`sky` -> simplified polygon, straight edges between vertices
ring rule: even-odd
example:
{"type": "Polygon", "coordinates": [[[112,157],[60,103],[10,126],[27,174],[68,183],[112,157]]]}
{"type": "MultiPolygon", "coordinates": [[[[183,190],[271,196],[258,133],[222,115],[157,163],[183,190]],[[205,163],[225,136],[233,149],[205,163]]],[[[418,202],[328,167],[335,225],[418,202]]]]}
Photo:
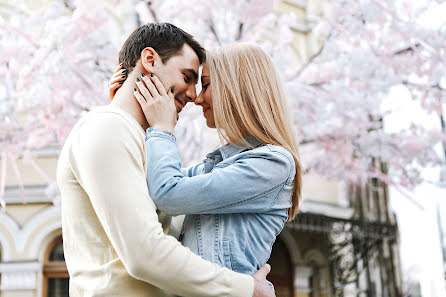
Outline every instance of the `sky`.
{"type": "Polygon", "coordinates": [[[423,206],[423,210],[414,204],[408,203],[404,197],[394,189],[390,189],[391,205],[397,216],[400,238],[401,262],[405,281],[414,280],[420,282],[422,296],[427,297],[437,297],[446,296],[445,284],[443,276],[444,275],[440,245],[440,239],[436,213],[438,197],[446,197],[446,189],[442,189],[428,184],[423,184],[416,189],[413,193],[417,201],[423,206]]]}

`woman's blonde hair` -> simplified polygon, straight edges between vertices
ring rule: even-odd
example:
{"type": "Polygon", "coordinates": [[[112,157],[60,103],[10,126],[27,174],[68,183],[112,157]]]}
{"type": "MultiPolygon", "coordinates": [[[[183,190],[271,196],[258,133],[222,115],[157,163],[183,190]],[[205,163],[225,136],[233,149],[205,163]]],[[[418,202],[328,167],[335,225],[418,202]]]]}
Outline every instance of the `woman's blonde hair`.
{"type": "Polygon", "coordinates": [[[253,136],[261,142],[281,146],[287,149],[293,156],[296,169],[291,207],[288,211],[288,221],[293,220],[298,210],[302,180],[302,168],[299,160],[298,145],[296,133],[282,85],[276,68],[269,56],[258,46],[246,44],[237,44],[213,49],[207,52],[206,62],[209,67],[214,116],[216,127],[220,137],[229,143],[240,143],[244,146],[250,146],[243,140],[248,136],[253,136]]]}

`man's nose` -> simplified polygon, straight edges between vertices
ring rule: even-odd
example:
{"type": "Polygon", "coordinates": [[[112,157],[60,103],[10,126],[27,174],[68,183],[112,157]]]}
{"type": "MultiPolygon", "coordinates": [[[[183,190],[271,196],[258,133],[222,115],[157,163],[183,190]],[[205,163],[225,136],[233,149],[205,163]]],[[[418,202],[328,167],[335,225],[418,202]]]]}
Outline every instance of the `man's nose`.
{"type": "Polygon", "coordinates": [[[186,91],[185,95],[187,99],[188,102],[193,102],[195,101],[197,97],[196,92],[195,85],[192,85],[191,87],[190,85],[186,91]]]}

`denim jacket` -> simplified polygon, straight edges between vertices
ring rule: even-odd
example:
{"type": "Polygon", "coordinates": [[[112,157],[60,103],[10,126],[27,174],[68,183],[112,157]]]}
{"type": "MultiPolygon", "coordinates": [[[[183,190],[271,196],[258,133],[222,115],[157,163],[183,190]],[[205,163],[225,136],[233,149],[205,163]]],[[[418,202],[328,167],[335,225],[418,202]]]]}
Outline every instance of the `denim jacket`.
{"type": "Polygon", "coordinates": [[[149,127],[146,138],[147,152],[147,179],[150,196],[161,211],[171,215],[186,214],[183,226],[181,242],[203,258],[235,271],[246,274],[253,274],[269,259],[274,241],[283,228],[288,217],[287,212],[291,205],[295,171],[294,160],[289,152],[282,147],[262,143],[250,136],[246,139],[252,149],[229,145],[223,146],[208,154],[202,163],[187,169],[181,169],[181,163],[175,139],[172,135],[149,127]]]}

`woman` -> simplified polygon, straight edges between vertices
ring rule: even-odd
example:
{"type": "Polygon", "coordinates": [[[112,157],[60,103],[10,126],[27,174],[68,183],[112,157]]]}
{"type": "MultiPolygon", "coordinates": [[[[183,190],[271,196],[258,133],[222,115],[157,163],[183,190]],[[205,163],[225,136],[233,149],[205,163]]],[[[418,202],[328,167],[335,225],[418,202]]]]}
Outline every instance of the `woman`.
{"type": "Polygon", "coordinates": [[[147,131],[147,179],[150,196],[161,211],[171,215],[185,214],[181,242],[203,258],[241,273],[253,274],[269,259],[274,241],[283,228],[285,222],[293,219],[297,212],[301,186],[301,166],[299,161],[297,140],[278,74],[270,58],[258,46],[239,44],[213,49],[207,53],[207,60],[202,70],[202,90],[195,102],[202,107],[207,126],[217,129],[218,134],[227,144],[208,154],[203,162],[187,169],[181,169],[181,163],[173,134],[177,116],[171,90],[167,91],[155,75],[142,75],[134,94],[140,104],[151,127],[147,131]]]}

